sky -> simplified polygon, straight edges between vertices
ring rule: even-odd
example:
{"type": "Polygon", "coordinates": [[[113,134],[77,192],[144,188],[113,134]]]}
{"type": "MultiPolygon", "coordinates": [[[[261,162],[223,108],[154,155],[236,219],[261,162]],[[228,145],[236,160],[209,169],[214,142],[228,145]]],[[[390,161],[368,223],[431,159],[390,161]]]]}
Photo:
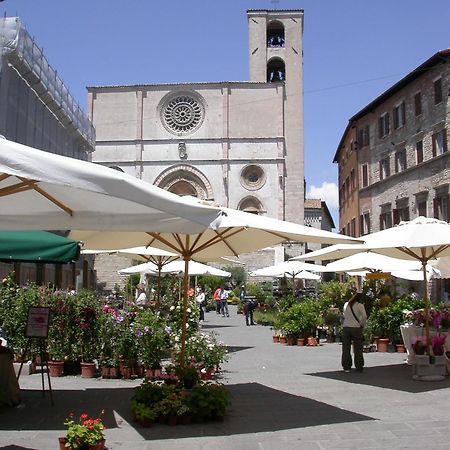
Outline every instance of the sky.
{"type": "Polygon", "coordinates": [[[450,47],[450,0],[283,0],[126,0],[2,0],[0,4],[0,15],[19,16],[29,32],[82,108],[86,108],[87,86],[215,81],[244,81],[249,79],[247,9],[304,9],[304,100],[305,130],[305,173],[308,198],[322,198],[326,202],[338,227],[337,165],[332,162],[338,145],[349,119],[379,95],[438,51],[450,47]]]}

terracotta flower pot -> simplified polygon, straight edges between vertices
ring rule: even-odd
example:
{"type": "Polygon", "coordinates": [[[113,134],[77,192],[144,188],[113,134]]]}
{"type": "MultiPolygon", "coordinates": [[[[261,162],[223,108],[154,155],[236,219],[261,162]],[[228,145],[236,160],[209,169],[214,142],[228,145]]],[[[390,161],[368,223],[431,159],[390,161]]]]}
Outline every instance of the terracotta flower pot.
{"type": "Polygon", "coordinates": [[[59,444],[59,449],[62,450],[70,450],[70,448],[65,446],[66,442],[66,438],[64,437],[60,437],[58,438],[59,444]]]}
{"type": "Polygon", "coordinates": [[[297,345],[300,346],[305,346],[305,339],[303,338],[298,338],[297,341],[297,345]]]}
{"type": "Polygon", "coordinates": [[[288,335],[286,344],[290,346],[292,346],[296,345],[297,341],[297,338],[289,336],[288,335]]]}
{"type": "Polygon", "coordinates": [[[62,361],[49,361],[48,363],[49,371],[49,375],[52,377],[62,377],[64,372],[64,362],[62,361]]]}
{"type": "Polygon", "coordinates": [[[317,340],[315,337],[311,336],[309,337],[308,337],[307,341],[307,345],[310,346],[316,346],[318,345],[317,340]]]}
{"type": "Polygon", "coordinates": [[[279,343],[284,344],[288,343],[287,342],[287,337],[285,336],[279,336],[279,343]]]}
{"type": "Polygon", "coordinates": [[[105,448],[105,440],[103,440],[95,444],[89,444],[89,450],[104,450],[105,448]]]}
{"type": "Polygon", "coordinates": [[[388,338],[379,338],[377,342],[377,348],[378,352],[388,352],[388,348],[389,340],[388,338]]]}
{"type": "Polygon", "coordinates": [[[95,363],[87,362],[82,362],[81,365],[81,377],[86,378],[91,378],[95,377],[96,371],[96,367],[95,363]]]}
{"type": "Polygon", "coordinates": [[[273,343],[279,343],[279,336],[277,335],[273,335],[273,343]]]}
{"type": "Polygon", "coordinates": [[[406,351],[404,344],[396,344],[396,351],[399,353],[405,353],[406,351]]]}

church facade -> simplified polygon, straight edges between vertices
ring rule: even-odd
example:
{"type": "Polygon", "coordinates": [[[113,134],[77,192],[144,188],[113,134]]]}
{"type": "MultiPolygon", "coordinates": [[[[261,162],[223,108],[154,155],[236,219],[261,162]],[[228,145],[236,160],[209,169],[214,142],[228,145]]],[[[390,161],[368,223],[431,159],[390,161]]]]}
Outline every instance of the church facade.
{"type": "Polygon", "coordinates": [[[190,195],[213,201],[220,205],[303,224],[304,220],[303,69],[303,10],[248,10],[250,80],[239,82],[128,85],[124,86],[88,86],[90,117],[96,129],[96,145],[92,158],[94,162],[113,167],[180,195],[190,195]]]}
{"type": "Polygon", "coordinates": [[[191,195],[211,200],[224,206],[266,214],[272,217],[303,223],[304,174],[303,161],[303,96],[302,50],[303,10],[280,11],[252,10],[247,12],[249,28],[250,81],[232,82],[89,87],[89,109],[96,132],[96,146],[92,158],[94,162],[116,167],[148,182],[182,195],[191,195]]]}

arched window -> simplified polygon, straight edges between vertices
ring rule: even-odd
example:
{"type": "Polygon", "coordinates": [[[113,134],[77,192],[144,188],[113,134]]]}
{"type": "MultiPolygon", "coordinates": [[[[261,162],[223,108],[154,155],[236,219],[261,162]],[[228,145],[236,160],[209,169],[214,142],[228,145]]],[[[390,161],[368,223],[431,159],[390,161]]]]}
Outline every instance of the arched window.
{"type": "Polygon", "coordinates": [[[267,82],[285,81],[286,77],[285,65],[284,61],[280,58],[273,58],[268,61],[267,68],[267,82]]]}
{"type": "Polygon", "coordinates": [[[285,46],[285,39],[284,26],[281,22],[277,21],[270,21],[267,26],[267,46],[270,48],[277,48],[285,46]]]}
{"type": "Polygon", "coordinates": [[[213,193],[211,185],[205,175],[193,166],[185,165],[177,165],[169,168],[162,172],[155,180],[154,184],[159,187],[181,196],[187,195],[209,200],[213,200],[213,193]]]}
{"type": "Polygon", "coordinates": [[[238,207],[239,210],[255,214],[259,214],[263,212],[263,207],[261,202],[257,198],[252,196],[248,196],[243,199],[239,202],[238,207]]]}

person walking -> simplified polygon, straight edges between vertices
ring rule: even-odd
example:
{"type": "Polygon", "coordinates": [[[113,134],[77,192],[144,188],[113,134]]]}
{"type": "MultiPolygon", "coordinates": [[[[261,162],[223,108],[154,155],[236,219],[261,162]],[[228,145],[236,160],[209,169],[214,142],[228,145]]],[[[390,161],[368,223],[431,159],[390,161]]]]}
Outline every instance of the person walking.
{"type": "Polygon", "coordinates": [[[228,318],[229,316],[228,303],[229,292],[226,288],[222,287],[221,286],[220,301],[220,311],[223,317],[227,316],[228,318]]]}
{"type": "Polygon", "coordinates": [[[199,307],[200,312],[199,313],[199,323],[203,323],[205,317],[204,316],[205,297],[205,293],[203,289],[201,287],[197,287],[197,290],[196,301],[199,307]]]}
{"type": "Polygon", "coordinates": [[[219,314],[220,314],[221,306],[221,294],[222,288],[220,287],[218,287],[215,291],[213,295],[213,297],[216,303],[216,313],[219,314]]]}
{"type": "Polygon", "coordinates": [[[354,359],[354,363],[357,371],[362,372],[364,364],[363,349],[363,329],[367,321],[367,317],[364,305],[360,302],[362,298],[362,294],[357,292],[345,304],[343,308],[343,327],[342,350],[342,366],[345,372],[350,372],[352,365],[351,347],[353,342],[354,359]]]}
{"type": "Polygon", "coordinates": [[[253,318],[253,312],[256,306],[253,300],[249,298],[244,298],[243,308],[245,317],[246,323],[247,326],[251,325],[255,325],[253,318]]]}

